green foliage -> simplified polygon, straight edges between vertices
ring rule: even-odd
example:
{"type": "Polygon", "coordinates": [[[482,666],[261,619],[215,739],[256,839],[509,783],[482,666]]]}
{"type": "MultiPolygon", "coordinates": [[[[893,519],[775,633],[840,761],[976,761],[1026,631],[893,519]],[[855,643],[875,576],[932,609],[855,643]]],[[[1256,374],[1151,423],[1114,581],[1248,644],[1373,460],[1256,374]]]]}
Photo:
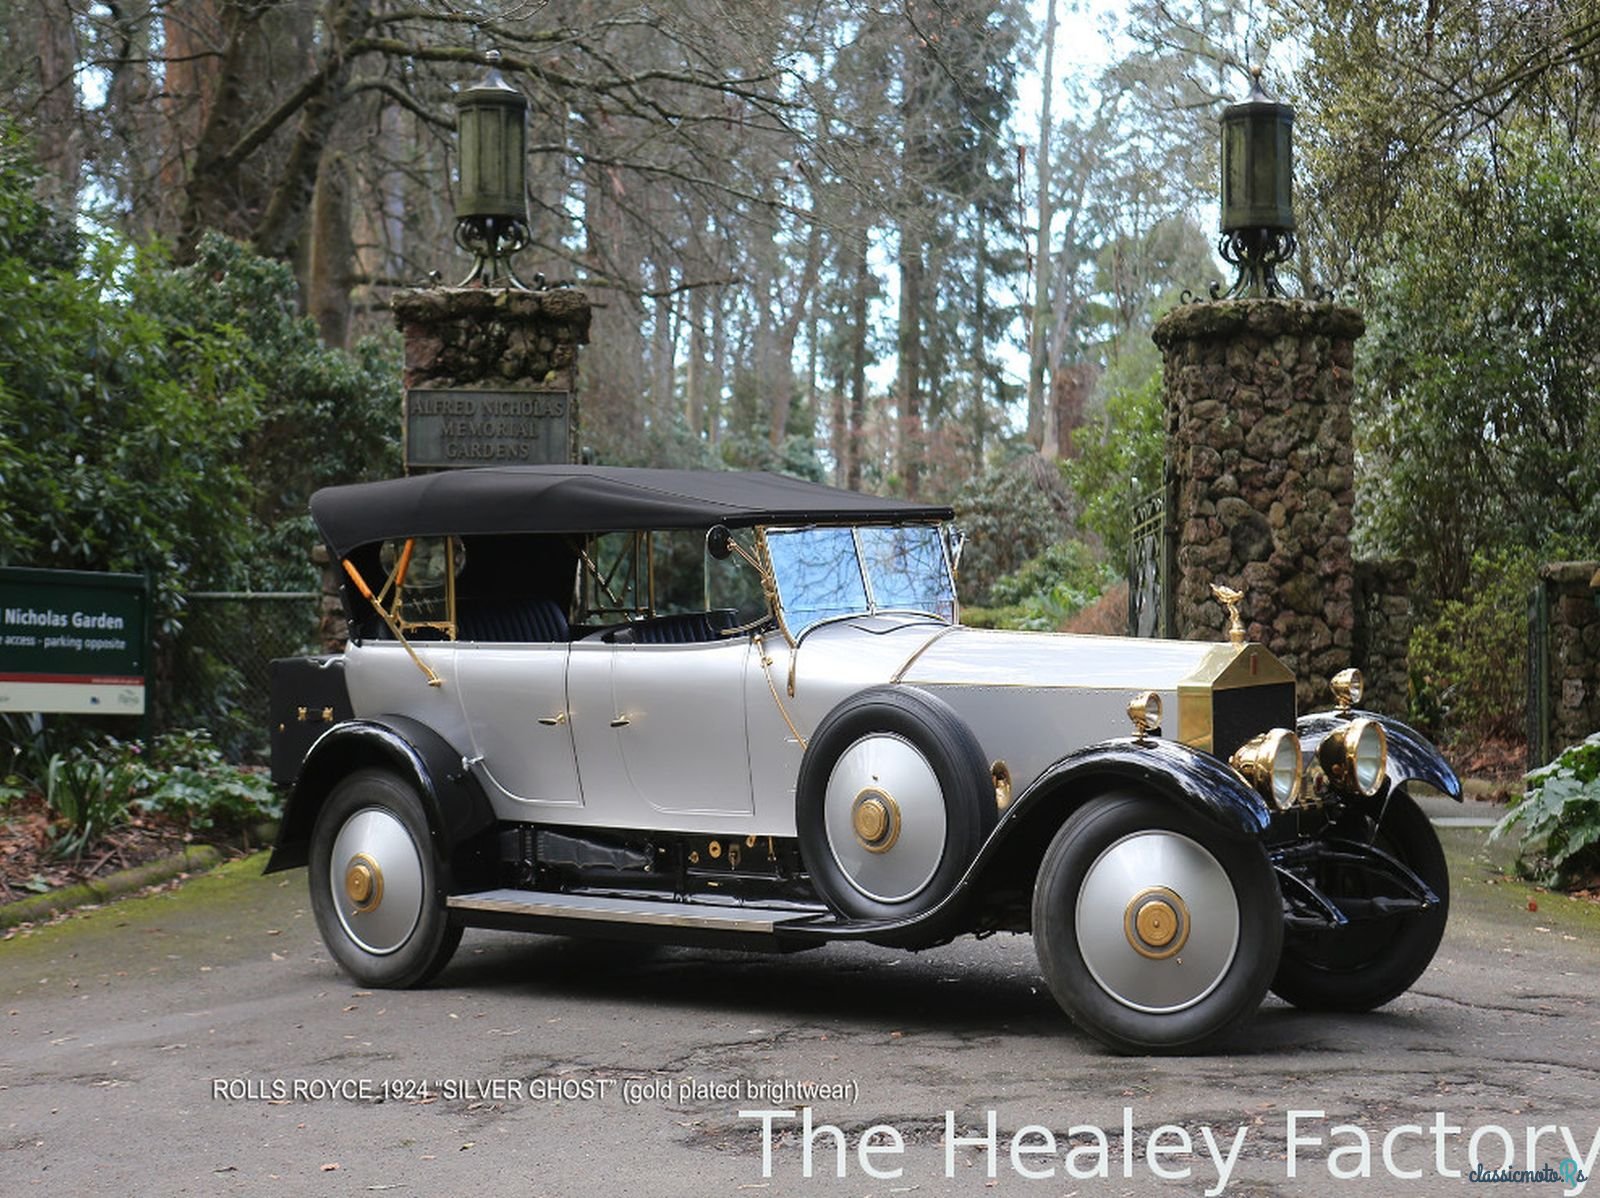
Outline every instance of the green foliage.
{"type": "Polygon", "coordinates": [[[398,351],[393,339],[364,343],[353,355],[322,347],[312,322],[297,314],[293,273],[218,235],[204,237],[192,265],[174,269],[159,251],[104,238],[88,242],[75,258],[41,232],[60,220],[33,200],[34,171],[20,151],[14,133],[0,121],[0,290],[8,297],[6,321],[0,322],[0,563],[154,574],[158,612],[165,631],[175,630],[185,589],[304,586],[311,581],[306,500],[316,486],[397,471],[398,351]]]}
{"type": "Polygon", "coordinates": [[[130,804],[146,777],[130,748],[110,741],[101,755],[81,753],[55,754],[46,765],[43,790],[47,806],[58,822],[52,827],[53,851],[59,857],[79,857],[88,845],[122,821],[130,804]]]}
{"type": "Polygon", "coordinates": [[[1482,552],[1473,559],[1471,582],[1464,597],[1441,603],[1432,617],[1414,626],[1409,646],[1412,718],[1432,733],[1446,740],[1475,742],[1521,737],[1526,699],[1527,597],[1534,578],[1535,558],[1526,551],[1482,552]]]}
{"type": "Polygon", "coordinates": [[[1120,573],[1106,564],[1091,547],[1080,541],[1064,541],[1053,544],[1016,570],[997,579],[989,591],[990,606],[963,610],[963,623],[975,626],[1054,632],[1121,578],[1120,573]]]}
{"type": "Polygon", "coordinates": [[[148,790],[139,801],[144,809],[177,818],[190,831],[243,827],[262,819],[277,819],[281,814],[281,797],[266,773],[229,764],[206,730],[172,731],[155,740],[147,765],[148,790]]]}
{"type": "Polygon", "coordinates": [[[133,808],[174,818],[189,832],[237,828],[281,816],[281,797],[266,773],[229,764],[206,730],[172,731],[156,739],[146,753],[139,746],[108,738],[97,744],[53,753],[44,764],[37,786],[53,819],[53,850],[57,856],[79,856],[91,843],[124,822],[133,808]]]}
{"type": "Polygon", "coordinates": [[[0,714],[0,755],[5,763],[0,766],[0,795],[7,799],[34,791],[42,791],[49,762],[57,750],[50,734],[52,726],[41,721],[36,723],[27,716],[14,713],[0,714]]]}
{"type": "Polygon", "coordinates": [[[1556,761],[1527,775],[1525,797],[1493,829],[1490,839],[1497,839],[1516,829],[1519,844],[1518,871],[1545,885],[1561,887],[1587,883],[1600,871],[1600,733],[1566,749],[1556,761]]]}
{"type": "MultiPolygon", "coordinates": [[[[156,268],[151,257],[111,243],[96,243],[74,269],[43,265],[17,253],[0,253],[0,293],[7,295],[7,319],[0,322],[0,563],[154,574],[161,613],[175,612],[179,590],[224,568],[242,525],[244,480],[235,460],[242,437],[254,418],[254,397],[247,392],[220,390],[206,381],[229,374],[234,339],[227,329],[170,328],[122,290],[156,268]]],[[[13,156],[0,163],[0,246],[17,246],[42,220],[31,194],[31,173],[13,156]]]]}
{"type": "MultiPolygon", "coordinates": [[[[9,125],[0,118],[0,292],[7,296],[6,318],[0,321],[0,563],[147,574],[154,580],[157,638],[165,656],[183,628],[185,592],[210,589],[311,589],[316,580],[308,554],[316,538],[305,510],[310,493],[319,486],[398,473],[399,355],[397,337],[363,342],[353,354],[323,347],[313,322],[299,315],[292,271],[218,235],[206,235],[188,266],[174,267],[158,248],[137,248],[111,238],[84,240],[51,234],[63,222],[33,199],[35,174],[9,125]]],[[[170,717],[174,700],[157,695],[158,710],[170,717]]]]}
{"type": "Polygon", "coordinates": [[[323,486],[399,474],[400,352],[397,336],[364,340],[352,354],[322,346],[314,322],[298,314],[295,277],[287,265],[257,256],[246,246],[214,233],[202,237],[191,265],[152,271],[137,278],[133,298],[164,322],[180,352],[189,345],[186,329],[229,339],[234,355],[218,367],[180,357],[179,368],[226,393],[253,395],[254,422],[240,442],[237,461],[249,520],[226,574],[206,584],[223,589],[301,589],[315,581],[307,554],[316,537],[305,509],[311,492],[323,486]]]}
{"type": "Polygon", "coordinates": [[[1476,553],[1497,547],[1547,549],[1558,539],[1600,540],[1600,340],[1600,177],[1591,152],[1534,127],[1508,137],[1490,156],[1466,156],[1436,168],[1416,198],[1402,208],[1384,244],[1385,265],[1372,273],[1368,328],[1357,369],[1360,531],[1368,551],[1416,560],[1423,594],[1446,598],[1463,595],[1476,553]]]}
{"type": "Polygon", "coordinates": [[[1014,571],[1066,535],[1065,500],[1053,467],[1035,455],[1025,454],[1006,463],[988,468],[983,475],[964,484],[953,503],[958,523],[967,535],[957,581],[962,603],[986,607],[991,601],[990,591],[999,578],[1014,571]]]}
{"type": "Polygon", "coordinates": [[[1162,485],[1165,445],[1161,372],[1158,366],[1151,372],[1125,383],[1114,382],[1107,394],[1098,433],[1088,425],[1076,433],[1079,456],[1062,464],[1063,476],[1082,504],[1081,526],[1102,538],[1108,560],[1119,563],[1128,561],[1134,506],[1162,485]]]}

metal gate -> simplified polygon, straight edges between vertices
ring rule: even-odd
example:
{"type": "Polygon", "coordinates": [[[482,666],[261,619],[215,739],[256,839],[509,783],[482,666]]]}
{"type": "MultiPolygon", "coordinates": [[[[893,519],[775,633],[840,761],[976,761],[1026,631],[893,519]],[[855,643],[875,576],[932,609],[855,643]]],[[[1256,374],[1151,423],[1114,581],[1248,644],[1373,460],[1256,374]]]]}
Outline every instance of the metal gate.
{"type": "Polygon", "coordinates": [[[205,728],[231,760],[252,763],[265,762],[269,749],[270,660],[278,657],[295,656],[317,651],[322,595],[317,591],[300,592],[199,592],[186,595],[187,611],[182,631],[171,649],[171,682],[160,722],[166,728],[205,728]]]}
{"type": "Polygon", "coordinates": [[[1545,580],[1537,581],[1529,599],[1528,612],[1529,633],[1527,674],[1528,686],[1527,717],[1528,769],[1532,770],[1546,764],[1551,758],[1551,697],[1549,657],[1550,618],[1549,595],[1545,580]]]}
{"type": "Polygon", "coordinates": [[[1168,638],[1174,635],[1175,596],[1172,581],[1176,575],[1176,535],[1172,523],[1172,489],[1170,483],[1137,501],[1133,509],[1128,578],[1129,583],[1128,616],[1129,634],[1134,636],[1168,638]]]}

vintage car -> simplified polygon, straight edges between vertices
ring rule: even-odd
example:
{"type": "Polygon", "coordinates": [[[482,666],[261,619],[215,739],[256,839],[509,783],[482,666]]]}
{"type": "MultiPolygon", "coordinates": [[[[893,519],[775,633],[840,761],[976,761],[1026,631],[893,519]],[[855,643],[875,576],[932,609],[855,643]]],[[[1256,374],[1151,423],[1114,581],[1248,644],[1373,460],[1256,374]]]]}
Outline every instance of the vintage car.
{"type": "Polygon", "coordinates": [[[954,583],[961,544],[946,507],[856,494],[772,474],[510,465],[322,489],[311,514],[341,568],[352,639],[343,654],[275,663],[274,775],[292,789],[269,871],[308,865],[313,911],[332,956],[362,986],[417,986],[445,966],[467,926],[787,951],[848,939],[918,950],[969,933],[1032,932],[1044,978],[1063,1009],[1088,1032],[1124,1052],[1195,1050],[1253,1013],[1269,988],[1300,1007],[1371,1009],[1406,991],[1432,960],[1445,924],[1449,879],[1436,835],[1407,789],[1417,783],[1459,798],[1457,778],[1430,745],[1401,722],[1359,710],[1360,675],[1339,676],[1331,710],[1297,717],[1295,679],[1265,647],[1247,642],[1233,591],[1231,644],[974,630],[960,625],[954,583]]]}

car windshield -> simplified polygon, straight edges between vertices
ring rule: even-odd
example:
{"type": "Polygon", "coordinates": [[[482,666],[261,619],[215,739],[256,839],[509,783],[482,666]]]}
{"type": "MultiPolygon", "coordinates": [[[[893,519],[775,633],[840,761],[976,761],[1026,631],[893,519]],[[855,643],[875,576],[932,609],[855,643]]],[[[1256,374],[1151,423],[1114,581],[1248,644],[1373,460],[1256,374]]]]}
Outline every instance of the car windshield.
{"type": "Polygon", "coordinates": [[[847,615],[881,611],[919,612],[952,621],[955,616],[955,597],[943,539],[936,525],[894,526],[890,527],[769,529],[765,536],[787,624],[796,635],[821,621],[847,615]]]}

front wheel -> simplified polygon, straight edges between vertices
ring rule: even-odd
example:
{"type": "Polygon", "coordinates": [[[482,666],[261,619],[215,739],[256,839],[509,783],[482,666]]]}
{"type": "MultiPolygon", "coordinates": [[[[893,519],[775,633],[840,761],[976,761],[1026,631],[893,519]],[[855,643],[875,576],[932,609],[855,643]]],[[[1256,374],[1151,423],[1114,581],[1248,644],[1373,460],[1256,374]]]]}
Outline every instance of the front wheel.
{"type": "Polygon", "coordinates": [[[908,687],[879,687],[860,692],[840,703],[818,726],[802,759],[796,786],[796,822],[802,856],[818,892],[837,910],[851,918],[867,920],[903,919],[929,911],[951,894],[997,819],[993,783],[974,733],[947,704],[933,695],[908,687]]]}
{"type": "Polygon", "coordinates": [[[438,879],[438,870],[425,811],[415,791],[395,774],[377,768],[353,772],[336,787],[318,813],[312,836],[308,870],[313,911],[326,946],[337,961],[360,985],[393,988],[420,985],[444,967],[459,943],[463,929],[449,920],[438,879]]]}
{"type": "MultiPolygon", "coordinates": [[[[1378,815],[1350,813],[1334,828],[1340,836],[1373,844],[1406,865],[1432,890],[1439,901],[1425,910],[1356,919],[1337,929],[1290,935],[1272,987],[1281,998],[1303,1009],[1360,1012],[1380,1007],[1409,989],[1429,966],[1441,942],[1449,911],[1449,873],[1443,850],[1428,817],[1404,791],[1391,795],[1378,815]]],[[[1371,875],[1333,865],[1317,881],[1337,906],[1342,899],[1359,901],[1376,897],[1371,875]]]]}
{"type": "Polygon", "coordinates": [[[1074,813],[1060,828],[1046,853],[1035,884],[1032,913],[1035,948],[1047,983],[1059,1004],[1082,1028],[1116,1050],[1133,1053],[1196,1051],[1249,1016],[1259,1005],[1277,966],[1283,932],[1281,899],[1272,868],[1259,842],[1233,835],[1197,814],[1148,795],[1117,795],[1099,799],[1074,813]]]}

